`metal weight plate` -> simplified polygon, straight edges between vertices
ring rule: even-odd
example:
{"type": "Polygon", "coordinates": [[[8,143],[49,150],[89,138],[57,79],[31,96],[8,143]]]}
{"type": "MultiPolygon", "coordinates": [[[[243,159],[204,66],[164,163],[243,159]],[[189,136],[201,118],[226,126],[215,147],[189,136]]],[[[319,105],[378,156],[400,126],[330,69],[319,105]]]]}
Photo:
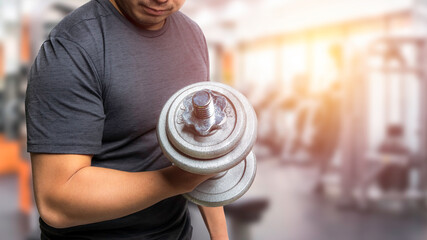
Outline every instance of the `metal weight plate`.
{"type": "Polygon", "coordinates": [[[240,99],[236,95],[236,90],[231,91],[223,87],[208,83],[201,86],[194,86],[181,93],[173,102],[169,109],[166,128],[168,138],[172,145],[181,152],[191,157],[202,159],[213,159],[224,155],[230,152],[237,144],[241,139],[246,128],[246,116],[240,99]],[[219,94],[225,97],[228,103],[225,111],[227,115],[225,125],[218,129],[213,131],[213,133],[206,136],[202,136],[192,131],[187,130],[182,119],[181,120],[184,109],[184,102],[197,92],[205,89],[209,89],[214,93],[219,94]]]}
{"type": "Polygon", "coordinates": [[[199,205],[210,207],[222,206],[231,203],[244,195],[253,183],[256,173],[256,161],[254,153],[250,152],[246,159],[227,171],[222,177],[209,179],[201,184],[193,191],[183,195],[189,200],[199,205]]]}
{"type": "Polygon", "coordinates": [[[240,99],[243,107],[243,111],[246,115],[247,118],[245,131],[242,137],[235,147],[228,154],[214,159],[206,160],[202,160],[199,158],[193,158],[177,150],[171,143],[168,138],[166,129],[167,123],[167,117],[170,107],[176,98],[181,95],[184,91],[197,86],[203,86],[206,88],[210,86],[219,86],[227,89],[233,89],[226,85],[218,83],[208,82],[201,82],[185,87],[177,92],[167,101],[160,114],[160,115],[157,127],[157,137],[161,148],[166,157],[174,164],[182,169],[193,173],[202,174],[206,174],[217,173],[228,169],[236,165],[248,155],[256,139],[257,121],[255,113],[252,107],[244,96],[240,93],[234,90],[229,91],[235,91],[235,95],[240,99]]]}

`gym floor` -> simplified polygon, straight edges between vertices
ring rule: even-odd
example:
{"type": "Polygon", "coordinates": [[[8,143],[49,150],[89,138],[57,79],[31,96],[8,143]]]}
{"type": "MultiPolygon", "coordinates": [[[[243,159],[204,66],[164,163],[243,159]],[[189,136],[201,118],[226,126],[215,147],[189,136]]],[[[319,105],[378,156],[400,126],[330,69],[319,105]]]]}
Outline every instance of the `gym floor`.
{"type": "MultiPolygon", "coordinates": [[[[312,185],[313,169],[280,164],[276,159],[265,158],[258,161],[258,168],[256,180],[248,193],[235,203],[235,205],[255,199],[267,199],[269,203],[268,207],[262,213],[259,221],[239,228],[246,234],[243,239],[296,240],[414,240],[427,240],[427,218],[425,212],[415,211],[411,213],[400,214],[377,211],[360,211],[356,209],[340,209],[328,198],[316,196],[310,192],[312,185]]],[[[35,229],[37,223],[34,216],[30,218],[19,214],[17,200],[17,178],[13,176],[0,176],[0,240],[25,240],[38,238],[28,238],[29,232],[35,233],[29,229],[35,229]]],[[[193,239],[209,239],[201,217],[194,205],[190,205],[194,230],[193,239]]],[[[242,239],[232,228],[238,226],[237,220],[227,216],[231,238],[237,240],[242,239]]]]}

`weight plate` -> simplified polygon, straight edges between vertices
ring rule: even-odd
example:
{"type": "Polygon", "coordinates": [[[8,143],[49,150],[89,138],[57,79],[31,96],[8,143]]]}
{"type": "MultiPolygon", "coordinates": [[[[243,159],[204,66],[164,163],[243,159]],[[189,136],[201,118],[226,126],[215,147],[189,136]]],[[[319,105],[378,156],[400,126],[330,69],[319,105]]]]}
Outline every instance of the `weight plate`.
{"type": "Polygon", "coordinates": [[[246,159],[227,171],[222,177],[214,179],[209,179],[201,184],[193,191],[183,195],[189,200],[199,205],[214,207],[221,206],[232,203],[246,193],[252,184],[256,174],[256,161],[254,153],[250,152],[246,159]]]}
{"type": "Polygon", "coordinates": [[[256,139],[257,123],[255,112],[245,97],[236,91],[236,94],[241,101],[244,111],[246,114],[246,129],[241,139],[237,144],[235,148],[225,155],[214,159],[206,160],[202,160],[190,157],[177,150],[170,142],[167,136],[166,129],[166,124],[168,111],[174,100],[183,92],[195,86],[204,86],[211,85],[220,86],[224,88],[232,88],[220,83],[206,82],[201,82],[185,87],[177,92],[167,101],[160,114],[160,115],[157,127],[157,136],[160,147],[167,158],[174,164],[182,169],[193,173],[202,174],[206,174],[217,173],[228,169],[234,166],[247,156],[251,149],[256,139]]]}
{"type": "Polygon", "coordinates": [[[228,153],[235,147],[242,137],[246,127],[246,114],[243,110],[241,102],[235,94],[236,90],[231,91],[222,87],[211,84],[204,84],[201,86],[195,86],[181,93],[173,102],[168,111],[166,131],[169,140],[173,146],[186,155],[199,159],[213,159],[224,155],[228,153]],[[185,127],[181,114],[185,111],[184,102],[186,100],[197,92],[209,88],[214,94],[219,94],[225,97],[228,103],[226,109],[227,119],[225,125],[206,136],[201,136],[185,127]]]}

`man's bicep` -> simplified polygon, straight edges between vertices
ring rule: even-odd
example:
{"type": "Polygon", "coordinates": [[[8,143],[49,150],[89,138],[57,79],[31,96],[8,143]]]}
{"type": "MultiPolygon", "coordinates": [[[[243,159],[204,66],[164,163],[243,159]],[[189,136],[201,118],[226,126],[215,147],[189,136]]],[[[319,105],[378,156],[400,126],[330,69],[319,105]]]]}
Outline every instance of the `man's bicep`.
{"type": "Polygon", "coordinates": [[[91,155],[58,154],[48,154],[32,153],[31,158],[33,174],[33,178],[35,198],[38,210],[43,220],[48,223],[62,223],[64,218],[63,213],[57,209],[63,208],[62,200],[64,199],[64,192],[63,190],[68,180],[80,170],[91,165],[91,155]]]}
{"type": "Polygon", "coordinates": [[[47,154],[31,153],[31,159],[33,171],[34,184],[36,193],[45,193],[52,190],[60,185],[65,183],[78,171],[83,168],[91,166],[91,155],[63,154],[47,154]]]}

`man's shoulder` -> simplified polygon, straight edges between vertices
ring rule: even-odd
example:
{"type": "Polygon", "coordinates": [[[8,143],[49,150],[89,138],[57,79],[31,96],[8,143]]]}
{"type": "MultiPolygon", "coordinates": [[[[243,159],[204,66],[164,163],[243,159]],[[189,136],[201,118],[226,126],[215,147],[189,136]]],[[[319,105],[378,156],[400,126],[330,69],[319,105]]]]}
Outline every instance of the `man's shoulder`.
{"type": "Polygon", "coordinates": [[[94,31],[100,31],[100,18],[107,16],[111,14],[105,7],[96,0],[92,0],[78,8],[68,15],[56,25],[49,35],[49,38],[65,38],[71,40],[79,40],[84,37],[88,35],[93,35],[94,31]]]}

